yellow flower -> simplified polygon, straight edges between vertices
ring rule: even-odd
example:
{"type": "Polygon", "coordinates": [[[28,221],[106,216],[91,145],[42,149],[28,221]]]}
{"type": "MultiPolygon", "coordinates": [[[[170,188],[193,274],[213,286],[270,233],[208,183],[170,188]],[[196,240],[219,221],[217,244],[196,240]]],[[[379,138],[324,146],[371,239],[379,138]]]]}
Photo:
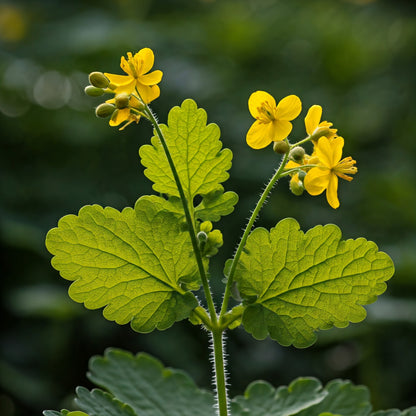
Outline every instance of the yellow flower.
{"type": "Polygon", "coordinates": [[[344,140],[341,136],[330,140],[325,137],[321,137],[315,145],[314,155],[319,159],[318,166],[312,168],[308,171],[304,180],[304,184],[305,188],[310,195],[320,195],[325,189],[327,200],[330,206],[335,209],[340,205],[337,194],[338,186],[338,177],[350,181],[354,178],[347,175],[356,174],[357,170],[355,165],[356,161],[349,156],[341,160],[342,154],[342,149],[344,145],[344,140]]]}
{"type": "Polygon", "coordinates": [[[264,91],[257,91],[251,94],[248,103],[250,113],[256,120],[250,128],[247,134],[246,140],[248,145],[254,149],[260,149],[268,146],[271,142],[284,140],[290,133],[293,127],[290,121],[294,119],[300,114],[302,105],[300,99],[295,95],[290,95],[284,98],[276,106],[276,101],[271,95],[264,91]]]}
{"type": "Polygon", "coordinates": [[[318,132],[318,129],[327,128],[329,131],[329,133],[324,135],[329,138],[333,138],[338,130],[329,128],[334,124],[326,121],[321,122],[322,112],[322,107],[318,105],[312,105],[309,109],[307,114],[305,118],[305,125],[307,134],[310,136],[318,132]]]}
{"type": "Polygon", "coordinates": [[[160,89],[157,85],[161,80],[163,75],[162,71],[158,70],[148,73],[153,66],[154,62],[154,55],[152,50],[148,48],[143,48],[133,56],[131,52],[127,52],[127,59],[123,56],[121,60],[120,66],[127,75],[121,75],[106,73],[103,74],[109,79],[111,88],[116,94],[123,93],[131,94],[136,90],[142,99],[146,104],[159,97],[160,93],[160,89]]]}

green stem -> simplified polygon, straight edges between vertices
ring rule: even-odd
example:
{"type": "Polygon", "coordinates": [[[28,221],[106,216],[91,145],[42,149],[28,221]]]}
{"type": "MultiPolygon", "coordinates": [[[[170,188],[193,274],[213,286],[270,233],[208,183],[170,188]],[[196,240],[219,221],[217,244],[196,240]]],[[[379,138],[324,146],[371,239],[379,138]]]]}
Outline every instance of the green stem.
{"type": "Polygon", "coordinates": [[[203,262],[196,235],[195,227],[191,215],[186,197],[178,174],[165,139],[157,121],[150,108],[146,105],[145,111],[149,120],[153,125],[159,138],[165,153],[180,195],[189,232],[196,260],[204,291],[211,320],[214,325],[216,324],[218,320],[213,300],[203,262]]]}
{"type": "Polygon", "coordinates": [[[214,329],[212,332],[214,362],[215,378],[217,392],[217,396],[218,416],[228,416],[228,402],[226,386],[225,368],[224,357],[223,335],[223,331],[219,329],[214,329]]]}
{"type": "Polygon", "coordinates": [[[231,265],[224,294],[224,296],[220,314],[220,320],[227,311],[235,270],[249,234],[260,211],[268,196],[275,184],[281,176],[289,156],[286,152],[279,167],[273,175],[263,192],[251,216],[238,246],[231,265]]]}

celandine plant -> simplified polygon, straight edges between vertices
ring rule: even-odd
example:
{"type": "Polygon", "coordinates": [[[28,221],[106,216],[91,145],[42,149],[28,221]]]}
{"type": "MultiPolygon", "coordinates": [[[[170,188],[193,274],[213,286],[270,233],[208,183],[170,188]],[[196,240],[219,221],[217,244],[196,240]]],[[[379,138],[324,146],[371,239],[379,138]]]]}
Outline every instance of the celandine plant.
{"type": "Polygon", "coordinates": [[[211,333],[216,393],[199,390],[184,372],[164,368],[159,361],[145,354],[133,355],[122,350],[108,349],[103,356],[91,358],[88,376],[99,388],[90,391],[82,387],[76,389],[76,403],[81,410],[44,411],[45,416],[151,416],[171,415],[192,416],[224,415],[253,416],[317,416],[416,415],[416,409],[372,413],[367,388],[337,379],[324,386],[315,378],[299,378],[286,387],[275,388],[263,381],[251,383],[243,396],[228,399],[224,354],[224,332],[241,326],[258,340],[270,337],[284,346],[307,347],[315,342],[317,329],[346,326],[363,320],[367,316],[363,306],[372,302],[383,292],[394,270],[392,260],[373,243],[362,238],[342,240],[339,228],[334,225],[317,226],[304,233],[293,218],[282,219],[272,230],[252,227],[275,183],[283,177],[290,177],[290,190],[299,196],[305,189],[311,196],[325,192],[328,203],[335,209],[340,205],[337,195],[338,177],[350,181],[357,170],[351,157],[342,158],[343,140],[329,122],[321,121],[322,108],[316,104],[310,108],[305,119],[307,138],[292,142],[287,139],[292,129],[291,122],[301,113],[301,100],[293,94],[277,103],[271,95],[263,91],[254,92],[249,99],[249,111],[256,120],[247,133],[247,144],[256,150],[272,144],[275,151],[281,155],[280,165],[274,172],[253,211],[233,257],[226,262],[223,276],[209,276],[209,262],[223,244],[222,233],[212,225],[232,212],[239,197],[233,192],[225,191],[221,183],[227,180],[233,152],[222,147],[218,125],[207,124],[207,114],[189,98],[169,112],[167,125],[160,124],[148,104],[160,95],[161,70],[152,71],[154,56],[150,49],[146,48],[121,58],[121,67],[126,75],[92,72],[86,94],[93,96],[108,94],[112,97],[95,109],[98,117],[110,117],[110,125],[123,128],[145,118],[155,127],[151,143],[142,145],[139,152],[146,175],[159,195],[140,196],[133,208],[128,207],[122,211],[97,205],[85,206],[75,215],[64,216],[47,235],[46,244],[53,257],[52,264],[64,278],[73,282],[69,289],[69,296],[89,309],[103,308],[104,317],[119,324],[130,323],[133,330],[142,333],[167,329],[177,321],[185,319],[211,333]],[[209,279],[225,280],[222,305],[214,305],[209,279]],[[202,287],[205,299],[201,301],[194,293],[202,287]],[[309,155],[304,148],[304,143],[313,149],[309,155]],[[236,300],[230,308],[230,296],[236,300]]]}

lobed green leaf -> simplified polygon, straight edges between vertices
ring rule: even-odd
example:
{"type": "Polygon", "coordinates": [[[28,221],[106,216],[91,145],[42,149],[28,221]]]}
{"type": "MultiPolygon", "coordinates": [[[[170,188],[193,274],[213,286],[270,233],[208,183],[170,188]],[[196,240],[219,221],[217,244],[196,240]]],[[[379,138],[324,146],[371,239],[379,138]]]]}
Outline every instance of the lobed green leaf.
{"type": "Polygon", "coordinates": [[[97,385],[104,388],[118,399],[131,407],[138,416],[214,416],[214,401],[212,394],[198,388],[187,374],[180,371],[166,368],[156,359],[146,354],[141,353],[135,356],[125,351],[114,349],[107,349],[104,357],[93,357],[90,361],[90,368],[89,379],[97,385]]]}
{"type": "Polygon", "coordinates": [[[52,264],[60,273],[63,278],[74,281],[69,290],[70,297],[77,302],[84,303],[87,308],[94,309],[105,307],[103,313],[105,318],[124,324],[130,322],[133,329],[139,332],[149,332],[155,329],[166,329],[175,322],[189,317],[190,313],[198,304],[194,295],[187,288],[195,289],[199,287],[197,266],[193,256],[192,248],[188,233],[182,230],[180,222],[175,214],[164,210],[156,203],[158,196],[145,196],[138,200],[134,209],[126,208],[121,212],[109,207],[103,208],[97,205],[82,207],[78,216],[68,215],[59,220],[58,226],[49,232],[46,239],[46,246],[53,256],[52,264]]]}
{"type": "MultiPolygon", "coordinates": [[[[215,124],[207,124],[207,115],[204,109],[198,108],[194,100],[188,99],[182,103],[181,107],[173,107],[169,113],[167,125],[160,126],[178,173],[187,200],[192,208],[194,204],[194,198],[198,195],[202,197],[202,201],[195,210],[195,218],[199,218],[205,221],[218,221],[220,216],[227,215],[232,212],[238,199],[237,195],[233,192],[225,192],[221,184],[230,177],[227,171],[231,168],[232,152],[228,149],[222,149],[219,127],[215,124]]],[[[142,164],[146,167],[144,174],[154,183],[153,189],[162,194],[166,194],[171,198],[180,196],[170,167],[159,138],[155,135],[151,141],[151,145],[143,145],[139,152],[142,164]]]]}
{"type": "Polygon", "coordinates": [[[262,228],[255,229],[249,237],[236,269],[235,277],[245,308],[242,321],[245,329],[258,339],[262,339],[269,335],[281,344],[286,346],[292,344],[297,347],[307,347],[317,340],[315,331],[319,329],[328,329],[334,326],[345,327],[351,322],[360,322],[366,317],[366,310],[361,306],[374,302],[386,289],[385,281],[392,276],[394,269],[391,259],[384,252],[379,252],[375,244],[364,239],[341,241],[341,231],[335,225],[317,226],[305,233],[299,230],[299,225],[294,219],[288,218],[280,222],[269,232],[262,228]]]}
{"type": "Polygon", "coordinates": [[[310,407],[322,401],[328,393],[322,389],[322,385],[318,380],[311,378],[299,378],[291,383],[288,387],[284,386],[275,389],[270,384],[263,381],[257,381],[249,385],[243,396],[238,396],[233,399],[233,415],[246,416],[266,416],[270,415],[277,416],[288,416],[297,414],[302,410],[310,407]]]}
{"type": "Polygon", "coordinates": [[[370,396],[367,387],[363,386],[355,386],[350,381],[342,380],[334,380],[325,385],[326,396],[321,402],[302,411],[296,414],[296,416],[315,416],[327,413],[333,414],[335,416],[368,416],[371,411],[370,396]]]}

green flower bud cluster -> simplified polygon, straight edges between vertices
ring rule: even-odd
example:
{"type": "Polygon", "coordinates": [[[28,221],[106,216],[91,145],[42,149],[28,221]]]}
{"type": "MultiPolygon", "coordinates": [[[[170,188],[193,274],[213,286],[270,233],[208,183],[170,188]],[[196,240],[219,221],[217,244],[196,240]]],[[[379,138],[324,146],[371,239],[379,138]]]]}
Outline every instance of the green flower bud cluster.
{"type": "Polygon", "coordinates": [[[197,237],[202,255],[205,257],[211,257],[217,254],[218,250],[223,244],[223,237],[221,231],[216,229],[212,230],[213,226],[210,221],[204,221],[199,226],[200,231],[197,233],[197,237]]]}
{"type": "Polygon", "coordinates": [[[84,90],[87,95],[94,97],[102,96],[106,91],[107,88],[109,88],[110,83],[109,81],[102,72],[92,72],[89,76],[89,81],[91,85],[88,85],[84,90]]]}

